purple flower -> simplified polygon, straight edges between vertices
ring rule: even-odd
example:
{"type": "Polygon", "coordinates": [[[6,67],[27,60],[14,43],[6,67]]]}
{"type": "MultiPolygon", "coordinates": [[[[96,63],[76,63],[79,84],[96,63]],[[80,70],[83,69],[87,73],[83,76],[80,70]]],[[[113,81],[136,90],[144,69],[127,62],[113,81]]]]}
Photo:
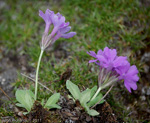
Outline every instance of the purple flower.
{"type": "Polygon", "coordinates": [[[108,70],[112,70],[114,66],[113,67],[113,63],[116,57],[117,53],[115,49],[112,50],[107,47],[105,47],[102,55],[97,55],[97,57],[100,62],[100,66],[101,66],[108,69],[108,70]]]}
{"type": "Polygon", "coordinates": [[[55,41],[61,37],[64,38],[70,38],[74,36],[75,34],[76,36],[76,32],[71,32],[67,33],[69,30],[70,32],[71,27],[69,26],[69,22],[65,23],[65,17],[63,16],[59,13],[55,14],[54,12],[49,10],[48,8],[45,13],[45,15],[40,9],[39,13],[39,17],[40,15],[44,20],[46,24],[45,31],[42,38],[41,47],[42,50],[46,49],[47,47],[52,45],[55,41]],[[54,27],[51,33],[52,34],[48,34],[50,27],[50,26],[52,23],[54,27]]]}
{"type": "Polygon", "coordinates": [[[62,28],[59,29],[56,35],[53,39],[53,43],[54,42],[61,37],[64,38],[70,38],[74,36],[75,34],[76,36],[76,32],[71,32],[67,33],[69,30],[70,32],[71,27],[69,26],[62,28]]]}
{"type": "Polygon", "coordinates": [[[40,9],[39,12],[39,16],[43,18],[46,24],[45,31],[45,33],[48,33],[49,31],[50,26],[52,23],[51,19],[51,15],[55,13],[54,12],[49,10],[48,8],[45,13],[45,15],[40,9]]]}
{"type": "Polygon", "coordinates": [[[95,52],[91,51],[89,53],[87,52],[88,54],[97,59],[95,60],[90,60],[89,63],[94,62],[103,68],[105,68],[109,70],[113,70],[122,65],[127,63],[127,57],[119,56],[118,58],[117,53],[115,49],[110,49],[107,47],[105,47],[104,50],[105,51],[99,50],[97,54],[95,52]]]}
{"type": "Polygon", "coordinates": [[[117,56],[117,52],[116,49],[109,49],[107,46],[106,48],[105,46],[104,51],[100,50],[99,51],[96,55],[96,53],[92,51],[88,52],[87,53],[93,57],[97,59],[93,60],[90,60],[89,63],[90,63],[94,62],[100,66],[100,72],[101,70],[99,77],[102,80],[98,80],[100,81],[98,82],[102,84],[105,80],[106,78],[108,84],[103,85],[103,87],[106,87],[106,85],[110,85],[110,84],[119,80],[124,80],[124,84],[126,88],[127,88],[129,92],[131,92],[131,88],[136,91],[137,87],[136,83],[139,79],[138,75],[138,71],[135,65],[131,66],[130,67],[130,63],[127,61],[127,57],[121,56],[117,56]],[[103,72],[104,70],[105,72],[105,73],[103,72]],[[107,75],[108,77],[106,77],[107,75]],[[109,79],[107,78],[109,77],[109,79]]]}
{"type": "Polygon", "coordinates": [[[117,70],[118,74],[120,75],[119,78],[120,80],[124,80],[124,84],[126,88],[127,88],[130,93],[131,93],[131,88],[134,90],[138,89],[137,88],[136,82],[139,80],[138,73],[138,71],[135,65],[130,66],[129,62],[128,64],[124,65],[125,66],[120,66],[117,70]]]}
{"type": "Polygon", "coordinates": [[[65,23],[65,17],[63,16],[59,13],[55,14],[52,14],[51,19],[54,26],[54,28],[51,34],[51,38],[52,37],[56,34],[59,29],[69,26],[69,22],[65,23]]]}
{"type": "Polygon", "coordinates": [[[97,53],[97,54],[93,51],[90,51],[86,53],[93,57],[97,59],[95,60],[90,60],[89,63],[92,63],[93,62],[99,65],[99,63],[98,61],[97,63],[98,59],[97,55],[99,55],[103,54],[103,51],[101,50],[100,49],[97,53]]]}

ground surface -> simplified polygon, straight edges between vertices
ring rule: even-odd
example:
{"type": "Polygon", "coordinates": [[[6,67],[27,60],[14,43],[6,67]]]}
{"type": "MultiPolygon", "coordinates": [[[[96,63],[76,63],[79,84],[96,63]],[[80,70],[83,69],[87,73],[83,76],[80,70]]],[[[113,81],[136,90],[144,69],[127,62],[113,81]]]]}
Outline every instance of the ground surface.
{"type": "MultiPolygon", "coordinates": [[[[126,122],[146,122],[150,121],[150,48],[150,2],[147,0],[128,0],[124,1],[116,0],[110,0],[106,2],[105,0],[87,0],[83,1],[79,0],[58,0],[41,2],[43,1],[32,1],[14,0],[16,1],[8,0],[4,1],[0,1],[0,86],[15,102],[14,93],[17,88],[29,88],[34,91],[34,84],[19,73],[24,73],[33,78],[35,77],[35,70],[40,49],[40,43],[45,24],[43,20],[38,15],[39,8],[44,11],[48,8],[65,16],[67,21],[69,21],[73,31],[77,32],[76,36],[70,39],[60,39],[50,48],[44,54],[42,61],[40,75],[40,82],[44,83],[49,89],[62,93],[65,88],[65,79],[61,79],[63,73],[67,71],[67,69],[71,69],[73,73],[69,77],[71,81],[79,85],[83,89],[87,87],[91,87],[97,83],[98,67],[93,64],[88,64],[88,60],[93,59],[85,53],[90,50],[95,51],[102,49],[106,46],[118,49],[118,54],[127,56],[130,62],[138,67],[140,79],[138,83],[138,89],[131,94],[127,91],[122,83],[117,83],[106,99],[110,105],[118,119],[121,119],[126,122]]],[[[8,116],[12,116],[12,105],[0,91],[0,117],[8,116]]],[[[52,94],[41,87],[39,95],[38,94],[39,100],[44,97],[48,97],[52,94]]]]}

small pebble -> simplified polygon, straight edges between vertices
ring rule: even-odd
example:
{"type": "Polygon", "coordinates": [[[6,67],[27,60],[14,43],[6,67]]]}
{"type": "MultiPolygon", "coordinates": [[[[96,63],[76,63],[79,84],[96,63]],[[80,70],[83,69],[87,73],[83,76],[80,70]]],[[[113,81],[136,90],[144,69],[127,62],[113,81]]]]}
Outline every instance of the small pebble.
{"type": "Polygon", "coordinates": [[[150,95],[150,86],[147,90],[146,95],[150,95]]]}
{"type": "Polygon", "coordinates": [[[2,85],[5,83],[6,79],[3,78],[1,82],[2,85]]]}
{"type": "Polygon", "coordinates": [[[65,122],[66,123],[75,123],[75,121],[67,119],[65,122]]]}
{"type": "Polygon", "coordinates": [[[127,107],[127,110],[130,110],[130,107],[127,107]]]}
{"type": "Polygon", "coordinates": [[[11,104],[9,106],[11,109],[15,106],[11,104]]]}
{"type": "Polygon", "coordinates": [[[140,99],[143,101],[147,100],[146,99],[146,97],[144,96],[140,96],[140,99]]]}
{"type": "Polygon", "coordinates": [[[18,111],[18,116],[22,116],[20,117],[24,116],[22,111],[20,111],[19,113],[18,111]]]}
{"type": "Polygon", "coordinates": [[[145,92],[145,88],[143,86],[142,90],[142,94],[143,94],[147,93],[145,92]]]}
{"type": "Polygon", "coordinates": [[[21,70],[22,68],[22,71],[26,71],[26,67],[22,66],[21,70]]]}
{"type": "Polygon", "coordinates": [[[148,65],[144,65],[143,69],[144,67],[144,72],[147,73],[149,72],[150,67],[148,65]]]}

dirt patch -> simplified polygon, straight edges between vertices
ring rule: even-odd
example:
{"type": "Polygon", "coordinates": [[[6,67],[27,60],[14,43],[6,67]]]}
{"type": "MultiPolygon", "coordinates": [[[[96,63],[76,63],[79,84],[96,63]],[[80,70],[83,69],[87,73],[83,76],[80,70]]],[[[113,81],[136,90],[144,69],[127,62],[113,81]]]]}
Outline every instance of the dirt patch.
{"type": "MultiPolygon", "coordinates": [[[[36,101],[30,113],[25,116],[23,115],[18,116],[18,114],[16,118],[11,118],[12,119],[18,119],[15,121],[27,121],[30,123],[34,122],[43,123],[43,122],[46,123],[118,123],[123,122],[120,120],[118,121],[115,114],[114,115],[113,111],[110,106],[107,102],[104,102],[104,103],[97,106],[96,107],[95,109],[99,112],[99,115],[94,117],[90,116],[85,112],[83,108],[80,104],[79,101],[74,102],[72,99],[68,99],[65,95],[65,97],[61,96],[61,98],[59,104],[62,108],[60,110],[58,109],[52,109],[49,111],[48,109],[44,109],[40,103],[36,101]]],[[[10,117],[8,118],[9,119],[10,119],[10,117]]]]}
{"type": "Polygon", "coordinates": [[[62,122],[71,123],[99,123],[97,122],[105,123],[107,122],[112,123],[116,123],[118,122],[116,116],[114,115],[112,110],[109,104],[106,102],[102,104],[97,106],[96,109],[99,113],[99,115],[94,117],[88,115],[78,101],[74,102],[72,99],[68,99],[66,95],[65,97],[61,97],[61,100],[59,105],[63,108],[59,110],[57,110],[61,117],[62,121],[62,122]]]}
{"type": "MultiPolygon", "coordinates": [[[[4,90],[6,94],[8,94],[9,97],[14,97],[13,91],[13,87],[12,83],[13,83],[17,80],[17,76],[18,72],[30,72],[32,71],[32,67],[29,67],[27,63],[28,59],[29,58],[25,55],[19,55],[17,56],[13,54],[10,52],[7,53],[7,49],[3,48],[0,47],[0,54],[1,52],[0,59],[0,87],[4,90]]],[[[7,100],[8,100],[6,96],[0,91],[0,106],[7,100]]]]}
{"type": "MultiPolygon", "coordinates": [[[[17,68],[15,67],[14,66],[12,61],[7,57],[1,56],[0,63],[0,87],[11,97],[13,97],[13,93],[12,92],[13,88],[11,83],[12,83],[13,81],[14,83],[17,78],[17,68]]],[[[0,91],[0,107],[2,103],[6,100],[7,100],[7,99],[4,94],[0,91]]]]}
{"type": "Polygon", "coordinates": [[[28,121],[30,122],[35,121],[39,123],[44,123],[42,122],[46,123],[49,123],[50,122],[50,118],[51,116],[49,111],[43,108],[43,107],[40,103],[36,102],[35,102],[32,110],[29,114],[28,116],[29,120],[28,121]]]}

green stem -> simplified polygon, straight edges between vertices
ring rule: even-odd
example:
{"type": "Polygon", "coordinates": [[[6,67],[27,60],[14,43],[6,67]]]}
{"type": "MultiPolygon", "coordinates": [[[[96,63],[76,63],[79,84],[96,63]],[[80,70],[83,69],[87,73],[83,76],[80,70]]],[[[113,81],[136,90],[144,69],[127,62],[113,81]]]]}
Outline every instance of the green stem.
{"type": "Polygon", "coordinates": [[[36,76],[35,89],[35,101],[37,99],[37,95],[38,83],[38,78],[39,68],[41,60],[44,50],[41,50],[41,52],[39,58],[37,67],[36,72],[36,76]]]}
{"type": "Polygon", "coordinates": [[[93,97],[92,96],[91,102],[94,98],[95,100],[95,98],[99,93],[101,91],[101,87],[99,87],[97,91],[93,97]]]}
{"type": "Polygon", "coordinates": [[[95,105],[90,108],[92,109],[93,108],[98,104],[106,97],[113,87],[115,85],[112,85],[108,91],[106,93],[95,105]]]}

